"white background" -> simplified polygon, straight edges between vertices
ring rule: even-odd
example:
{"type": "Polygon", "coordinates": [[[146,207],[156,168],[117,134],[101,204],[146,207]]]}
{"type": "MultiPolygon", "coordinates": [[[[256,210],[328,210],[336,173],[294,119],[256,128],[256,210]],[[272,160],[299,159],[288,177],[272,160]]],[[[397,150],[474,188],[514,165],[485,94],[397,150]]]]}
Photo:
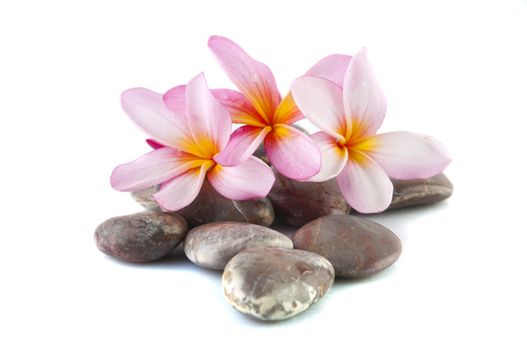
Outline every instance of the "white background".
{"type": "Polygon", "coordinates": [[[238,1],[63,1],[1,1],[0,6],[0,84],[2,215],[0,254],[0,349],[151,349],[219,347],[242,348],[316,347],[362,349],[526,349],[526,288],[525,169],[527,98],[527,3],[523,1],[363,1],[238,1]],[[223,298],[219,275],[188,264],[181,256],[148,265],[129,265],[107,258],[94,247],[93,230],[106,218],[141,210],[127,195],[113,190],[108,183],[113,167],[148,152],[143,136],[120,109],[120,92],[138,85],[162,92],[204,71],[211,87],[232,86],[207,49],[207,38],[214,33],[230,37],[273,70],[283,94],[290,82],[323,56],[333,53],[351,54],[365,45],[388,99],[388,113],[382,131],[411,130],[434,135],[444,143],[454,160],[446,172],[456,186],[453,198],[439,205],[378,215],[373,218],[396,232],[403,242],[403,255],[393,267],[367,280],[338,282],[327,296],[305,313],[287,322],[268,324],[251,320],[231,308],[223,298]]]}

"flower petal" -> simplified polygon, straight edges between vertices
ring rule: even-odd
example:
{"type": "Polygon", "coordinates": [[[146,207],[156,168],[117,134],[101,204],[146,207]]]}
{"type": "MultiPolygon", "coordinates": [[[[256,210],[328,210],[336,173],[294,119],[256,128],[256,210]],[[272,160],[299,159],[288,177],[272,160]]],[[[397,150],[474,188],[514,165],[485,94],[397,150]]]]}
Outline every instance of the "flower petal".
{"type": "Polygon", "coordinates": [[[207,156],[212,157],[226,146],[231,132],[232,124],[229,113],[225,107],[215,99],[207,85],[203,73],[190,80],[186,88],[186,114],[191,132],[198,148],[207,156]]]}
{"type": "Polygon", "coordinates": [[[160,190],[152,196],[157,201],[161,208],[167,211],[176,211],[189,205],[198,195],[203,183],[205,176],[210,165],[203,164],[201,167],[195,168],[187,171],[167,182],[162,184],[160,190]]]}
{"type": "Polygon", "coordinates": [[[292,124],[295,122],[304,118],[294,101],[293,97],[290,91],[282,100],[279,105],[275,112],[273,119],[273,123],[280,124],[292,124]]]}
{"type": "Polygon", "coordinates": [[[386,111],[386,99],[374,75],[373,70],[368,61],[366,53],[366,49],[361,49],[352,59],[344,79],[343,92],[343,97],[344,107],[347,118],[351,118],[352,123],[354,128],[353,133],[358,136],[367,136],[375,134],[381,125],[384,119],[386,111]]]}
{"type": "Polygon", "coordinates": [[[163,96],[163,100],[167,108],[178,113],[182,115],[186,114],[185,104],[186,99],[185,94],[186,89],[186,85],[179,85],[167,91],[163,96]]]}
{"type": "Polygon", "coordinates": [[[337,182],[346,201],[357,211],[363,213],[375,213],[383,211],[388,207],[392,200],[393,188],[392,183],[387,175],[377,163],[365,154],[361,154],[359,159],[357,156],[353,161],[348,161],[342,172],[337,177],[337,182]]]}
{"type": "Polygon", "coordinates": [[[346,147],[340,147],[334,137],[323,132],[318,132],[310,136],[311,138],[317,145],[320,149],[322,157],[322,160],[320,172],[314,176],[306,180],[312,182],[323,182],[331,179],[337,176],[342,170],[348,161],[348,151],[346,147]]]}
{"type": "Polygon", "coordinates": [[[160,143],[153,139],[145,139],[146,143],[153,149],[158,149],[166,146],[160,143]]]}
{"type": "Polygon", "coordinates": [[[304,74],[304,75],[321,77],[332,81],[338,85],[342,87],[345,74],[348,67],[353,56],[338,54],[334,54],[324,58],[319,61],[304,74]]]}
{"type": "Polygon", "coordinates": [[[208,179],[211,185],[222,195],[227,198],[234,200],[245,200],[265,197],[271,189],[275,179],[273,172],[263,161],[253,156],[236,167],[224,167],[218,164],[208,173],[208,179]]]}
{"type": "Polygon", "coordinates": [[[281,124],[277,124],[264,140],[264,144],[267,155],[273,166],[281,173],[287,177],[298,180],[306,179],[315,175],[320,171],[321,161],[321,156],[320,151],[316,144],[304,133],[291,126],[281,124]]]}
{"type": "Polygon", "coordinates": [[[112,173],[110,180],[112,187],[120,191],[135,191],[144,189],[159,184],[172,178],[186,171],[191,168],[202,165],[203,161],[189,154],[166,147],[162,147],[146,154],[134,161],[117,166],[112,173]]]}
{"type": "Polygon", "coordinates": [[[247,160],[255,151],[264,139],[266,135],[270,132],[271,128],[269,127],[262,128],[253,126],[246,125],[239,128],[231,135],[229,142],[224,150],[215,156],[214,160],[218,163],[224,166],[235,166],[247,160]]]}
{"type": "Polygon", "coordinates": [[[241,93],[237,91],[229,89],[213,89],[211,91],[215,98],[227,108],[231,115],[231,119],[233,123],[243,124],[263,127],[267,125],[267,121],[263,120],[249,100],[241,93]]]}
{"type": "Polygon", "coordinates": [[[280,101],[280,95],[278,91],[274,77],[270,69],[264,64],[255,60],[246,53],[242,48],[232,41],[226,38],[219,36],[212,36],[209,40],[208,45],[229,77],[241,91],[251,102],[262,117],[267,118],[271,118],[280,101]]]}
{"type": "Polygon", "coordinates": [[[140,88],[135,88],[124,91],[121,97],[122,108],[130,117],[134,122],[148,134],[161,143],[184,151],[191,140],[187,130],[186,120],[181,116],[168,109],[163,102],[162,95],[146,89],[140,88]]]}
{"type": "Polygon", "coordinates": [[[427,178],[435,175],[444,170],[451,160],[446,150],[442,144],[433,137],[409,132],[400,131],[376,135],[364,142],[371,143],[370,149],[367,151],[368,155],[376,161],[386,172],[391,178],[398,179],[410,179],[427,178]]]}
{"type": "Polygon", "coordinates": [[[342,99],[342,89],[336,84],[324,78],[308,76],[303,76],[292,82],[292,94],[297,105],[304,115],[315,125],[327,133],[342,141],[344,141],[348,127],[346,121],[342,99]]]}

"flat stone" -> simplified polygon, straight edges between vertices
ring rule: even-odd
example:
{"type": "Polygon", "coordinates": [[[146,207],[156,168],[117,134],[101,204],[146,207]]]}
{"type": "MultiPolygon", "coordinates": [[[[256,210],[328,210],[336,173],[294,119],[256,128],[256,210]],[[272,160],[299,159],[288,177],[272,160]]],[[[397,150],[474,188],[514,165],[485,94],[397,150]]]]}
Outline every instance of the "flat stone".
{"type": "Polygon", "coordinates": [[[222,280],[225,297],[234,308],[241,312],[266,321],[283,320],[294,316],[302,312],[325,295],[332,285],[334,280],[334,269],[326,259],[314,253],[291,249],[279,248],[261,247],[257,248],[250,248],[236,255],[226,266],[222,280]]]}
{"type": "Polygon", "coordinates": [[[394,186],[394,190],[392,202],[388,209],[393,209],[430,204],[435,203],[449,198],[453,192],[453,186],[449,179],[442,173],[427,179],[403,180],[392,180],[394,186]]]}
{"type": "Polygon", "coordinates": [[[203,267],[212,269],[223,270],[229,261],[237,254],[247,248],[260,247],[270,247],[293,248],[293,242],[289,238],[277,231],[263,226],[245,223],[233,222],[217,222],[199,226],[191,230],[187,235],[184,245],[185,254],[195,264],[203,267]]]}
{"type": "Polygon", "coordinates": [[[276,180],[271,191],[268,196],[272,203],[278,220],[282,221],[295,226],[301,226],[313,220],[323,216],[334,214],[347,214],[351,209],[349,205],[341,194],[335,179],[324,182],[317,183],[313,182],[301,182],[290,179],[280,174],[275,171],[276,180]]]}
{"type": "MultiPolygon", "coordinates": [[[[265,226],[270,226],[274,220],[274,213],[272,205],[269,199],[265,198],[241,201],[231,200],[224,197],[217,193],[209,183],[205,181],[200,192],[194,201],[188,206],[176,212],[185,218],[190,227],[195,227],[207,223],[221,221],[228,221],[245,222],[265,226]]],[[[151,188],[146,190],[132,193],[132,197],[140,204],[149,209],[154,210],[160,210],[152,195],[157,192],[157,188],[151,188]]]]}
{"type": "Polygon", "coordinates": [[[295,248],[317,253],[329,260],[333,266],[337,277],[355,278],[368,276],[383,270],[394,263],[401,254],[402,246],[400,240],[392,231],[377,223],[364,218],[347,215],[333,215],[317,219],[305,225],[294,234],[293,239],[295,248]]]}
{"type": "Polygon", "coordinates": [[[98,226],[95,232],[95,239],[98,249],[108,255],[129,262],[150,262],[161,258],[170,253],[183,239],[188,229],[186,222],[181,216],[152,211],[110,218],[98,226]]]}

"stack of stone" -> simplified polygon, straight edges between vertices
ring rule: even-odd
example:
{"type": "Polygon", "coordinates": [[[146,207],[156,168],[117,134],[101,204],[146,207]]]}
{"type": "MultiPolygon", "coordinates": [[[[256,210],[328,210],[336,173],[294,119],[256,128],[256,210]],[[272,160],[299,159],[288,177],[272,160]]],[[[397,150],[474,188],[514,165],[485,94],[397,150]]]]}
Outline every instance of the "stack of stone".
{"type": "MultiPolygon", "coordinates": [[[[297,182],[277,174],[277,180],[268,198],[244,201],[235,201],[223,198],[206,182],[196,199],[191,205],[175,213],[163,213],[151,195],[159,189],[155,188],[132,194],[133,198],[149,211],[136,214],[112,218],[102,223],[95,231],[96,246],[106,254],[128,262],[143,263],[157,260],[171,253],[183,241],[185,255],[195,264],[207,269],[224,270],[222,280],[225,297],[237,310],[263,320],[283,320],[299,314],[326,294],[336,278],[359,278],[373,275],[394,263],[401,254],[401,243],[397,236],[388,229],[366,218],[350,215],[351,209],[340,193],[334,180],[322,183],[297,182]],[[275,220],[301,228],[291,235],[268,228],[275,220]]],[[[454,189],[445,175],[441,174],[428,179],[394,181],[394,192],[391,209],[434,203],[448,198],[454,189]]]]}

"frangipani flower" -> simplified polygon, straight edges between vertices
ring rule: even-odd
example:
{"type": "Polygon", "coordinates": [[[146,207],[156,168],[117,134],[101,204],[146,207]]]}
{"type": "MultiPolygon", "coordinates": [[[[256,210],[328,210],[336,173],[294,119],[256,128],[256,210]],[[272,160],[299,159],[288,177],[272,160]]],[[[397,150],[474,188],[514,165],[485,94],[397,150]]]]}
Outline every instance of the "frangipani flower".
{"type": "Polygon", "coordinates": [[[226,168],[213,159],[224,150],[230,136],[232,125],[228,110],[215,99],[207,86],[204,76],[200,74],[191,80],[187,86],[178,87],[184,100],[178,102],[179,109],[170,109],[166,106],[162,95],[146,89],[138,88],[127,90],[122,95],[122,107],[133,121],[154,139],[148,141],[155,149],[136,160],[116,167],[111,176],[111,183],[114,188],[121,191],[135,191],[161,184],[160,191],[153,196],[163,209],[173,211],[181,209],[191,203],[199,192],[206,176],[211,185],[223,196],[237,201],[266,196],[270,190],[274,181],[274,173],[263,161],[251,156],[237,166],[226,168]]]}
{"type": "Polygon", "coordinates": [[[209,46],[228,75],[242,93],[228,89],[214,90],[214,95],[230,110],[233,123],[245,124],[234,132],[226,149],[216,160],[225,165],[235,165],[249,157],[263,141],[268,158],[275,168],[281,173],[288,177],[295,179],[305,179],[317,174],[320,169],[320,150],[307,135],[290,125],[303,118],[296,106],[290,93],[282,99],[278,91],[274,77],[270,69],[264,64],[251,58],[243,49],[229,39],[217,36],[212,36],[209,41],[209,46]]]}
{"type": "Polygon", "coordinates": [[[392,198],[393,186],[389,178],[400,179],[426,178],[438,174],[449,164],[450,159],[442,145],[431,137],[408,132],[393,132],[375,135],[384,120],[386,108],[386,101],[366,57],[366,50],[362,49],[358,54],[353,57],[345,74],[342,88],[330,80],[319,77],[303,76],[292,83],[292,94],[298,107],[306,117],[323,131],[313,134],[312,138],[321,148],[323,162],[321,171],[307,181],[322,182],[335,177],[344,197],[353,208],[362,213],[370,213],[384,211],[389,205],[392,198]]]}

